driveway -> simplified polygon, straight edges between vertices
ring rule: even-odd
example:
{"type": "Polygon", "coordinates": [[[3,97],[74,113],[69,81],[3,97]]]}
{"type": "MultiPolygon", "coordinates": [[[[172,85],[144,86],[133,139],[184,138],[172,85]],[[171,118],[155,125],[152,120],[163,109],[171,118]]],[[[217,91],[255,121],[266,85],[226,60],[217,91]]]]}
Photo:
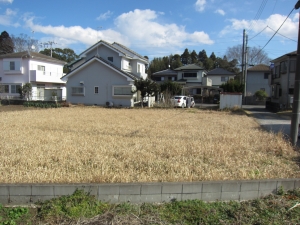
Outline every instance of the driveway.
{"type": "MultiPolygon", "coordinates": [[[[243,107],[242,107],[245,111],[253,116],[261,126],[267,130],[275,133],[282,132],[286,137],[288,139],[290,138],[291,120],[292,119],[288,116],[283,116],[266,110],[264,105],[243,105],[243,107]]],[[[300,147],[300,142],[299,139],[296,145],[300,147]]]]}

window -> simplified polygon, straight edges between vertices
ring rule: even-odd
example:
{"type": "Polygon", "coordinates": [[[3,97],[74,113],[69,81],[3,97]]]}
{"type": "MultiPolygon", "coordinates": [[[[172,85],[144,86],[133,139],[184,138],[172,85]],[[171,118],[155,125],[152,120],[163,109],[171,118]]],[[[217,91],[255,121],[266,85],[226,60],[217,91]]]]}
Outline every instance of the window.
{"type": "Polygon", "coordinates": [[[294,88],[289,88],[289,95],[293,95],[294,93],[294,88]]]}
{"type": "Polygon", "coordinates": [[[108,57],[108,61],[114,62],[113,61],[113,57],[108,57]]]}
{"type": "Polygon", "coordinates": [[[10,70],[15,70],[15,62],[13,61],[11,62],[10,63],[10,70]]]}
{"type": "Polygon", "coordinates": [[[21,85],[11,85],[11,93],[19,93],[19,88],[20,90],[21,85]]]}
{"type": "Polygon", "coordinates": [[[296,70],[296,60],[291,60],[290,63],[290,69],[289,67],[290,72],[295,72],[296,70]]]}
{"type": "Polygon", "coordinates": [[[280,63],[280,73],[286,73],[287,71],[287,62],[285,61],[281,62],[280,63]]]}
{"type": "Polygon", "coordinates": [[[83,96],[84,94],[84,87],[72,87],[71,91],[72,89],[72,93],[70,94],[75,95],[79,95],[83,96]]]}
{"type": "Polygon", "coordinates": [[[161,81],[164,81],[164,77],[161,77],[161,81]]]}
{"type": "Polygon", "coordinates": [[[195,77],[196,78],[197,77],[197,73],[183,73],[183,77],[190,78],[194,78],[195,77]]]}
{"type": "Polygon", "coordinates": [[[114,86],[113,89],[113,95],[116,96],[121,96],[123,95],[128,96],[133,95],[132,91],[132,87],[130,86],[114,86]]]}
{"type": "Polygon", "coordinates": [[[275,78],[279,78],[280,77],[280,73],[279,72],[280,66],[275,66],[275,78]]]}
{"type": "Polygon", "coordinates": [[[100,87],[96,86],[94,88],[94,93],[97,94],[99,93],[99,88],[100,87]]]}
{"type": "Polygon", "coordinates": [[[221,77],[221,82],[227,82],[228,81],[228,77],[221,77]]]}
{"type": "Polygon", "coordinates": [[[137,64],[137,72],[140,73],[141,71],[141,65],[139,64],[137,64]]]}
{"type": "Polygon", "coordinates": [[[264,79],[268,79],[269,73],[264,73],[264,79]]]}
{"type": "Polygon", "coordinates": [[[39,71],[45,71],[45,66],[39,65],[37,67],[39,71]]]}
{"type": "Polygon", "coordinates": [[[0,93],[9,93],[9,85],[6,85],[0,84],[0,93]]]}

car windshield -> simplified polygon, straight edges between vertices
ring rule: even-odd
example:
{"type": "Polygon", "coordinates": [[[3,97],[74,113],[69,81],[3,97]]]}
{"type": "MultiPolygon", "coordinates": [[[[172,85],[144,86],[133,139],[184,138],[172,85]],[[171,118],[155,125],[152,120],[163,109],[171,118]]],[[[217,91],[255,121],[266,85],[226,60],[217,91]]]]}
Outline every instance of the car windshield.
{"type": "Polygon", "coordinates": [[[181,99],[183,97],[173,97],[176,99],[181,99]]]}

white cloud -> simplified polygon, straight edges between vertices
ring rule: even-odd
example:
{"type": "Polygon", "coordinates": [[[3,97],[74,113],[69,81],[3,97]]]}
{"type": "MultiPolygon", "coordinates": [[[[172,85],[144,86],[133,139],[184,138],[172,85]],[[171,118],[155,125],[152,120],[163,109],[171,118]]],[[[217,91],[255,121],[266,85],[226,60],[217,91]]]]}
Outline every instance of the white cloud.
{"type": "Polygon", "coordinates": [[[6,15],[9,16],[13,16],[17,14],[17,11],[14,11],[8,8],[7,10],[6,8],[6,15]]]}
{"type": "Polygon", "coordinates": [[[13,0],[0,0],[0,3],[8,3],[12,4],[13,2],[13,0]]]}
{"type": "Polygon", "coordinates": [[[223,16],[225,15],[225,14],[224,10],[220,9],[218,9],[214,12],[219,14],[223,16]]]}
{"type": "Polygon", "coordinates": [[[113,15],[113,12],[112,12],[108,10],[108,11],[104,13],[99,15],[96,19],[99,20],[105,20],[109,18],[113,15]]]}
{"type": "MultiPolygon", "coordinates": [[[[275,32],[272,30],[277,30],[286,18],[286,15],[274,14],[265,19],[266,20],[242,20],[232,19],[230,20],[231,24],[227,26],[220,32],[220,36],[226,35],[228,33],[232,34],[234,32],[241,32],[243,28],[244,29],[251,29],[254,33],[258,33],[268,26],[273,29],[265,29],[262,33],[268,36],[272,36],[275,32]]],[[[290,38],[296,38],[298,33],[298,21],[294,18],[292,19],[288,18],[278,32],[290,38]]]]}
{"type": "Polygon", "coordinates": [[[197,2],[195,4],[196,11],[202,12],[205,8],[206,2],[206,0],[197,0],[197,2]]]}
{"type": "Polygon", "coordinates": [[[212,44],[213,42],[206,33],[202,32],[187,33],[185,30],[185,27],[174,24],[162,24],[158,22],[158,15],[155,11],[149,10],[142,10],[136,9],[136,10],[125,13],[116,18],[115,23],[117,29],[129,39],[133,43],[142,43],[147,46],[151,47],[155,47],[170,48],[170,46],[182,47],[183,45],[202,44],[212,44]]]}
{"type": "Polygon", "coordinates": [[[50,35],[54,38],[61,38],[66,39],[72,42],[81,43],[88,45],[94,44],[101,39],[110,42],[118,41],[116,42],[122,42],[126,45],[128,43],[120,33],[111,29],[103,30],[99,31],[88,27],[83,29],[81,26],[76,26],[66,27],[62,25],[60,26],[50,26],[52,25],[45,26],[39,25],[34,23],[34,18],[33,17],[29,18],[24,18],[27,27],[36,32],[45,34],[50,35]]]}
{"type": "Polygon", "coordinates": [[[16,27],[20,26],[20,24],[16,22],[15,24],[13,21],[13,17],[16,16],[17,12],[18,11],[14,11],[10,9],[6,9],[5,14],[1,15],[0,16],[0,25],[8,26],[12,26],[16,27]]]}
{"type": "Polygon", "coordinates": [[[187,32],[184,26],[179,26],[173,23],[169,24],[164,24],[159,22],[159,16],[164,14],[150,10],[141,10],[138,9],[122,14],[115,19],[115,28],[111,29],[102,30],[93,29],[88,27],[84,28],[80,26],[72,26],[68,27],[62,26],[40,25],[34,22],[34,18],[32,17],[25,19],[25,23],[29,28],[37,33],[42,33],[55,39],[59,37],[61,42],[68,44],[66,40],[70,41],[71,44],[75,43],[79,44],[80,43],[89,46],[102,39],[108,42],[118,42],[129,47],[133,45],[136,50],[140,52],[140,54],[144,54],[142,51],[149,55],[151,55],[145,52],[153,52],[154,48],[160,51],[170,52],[174,52],[177,50],[182,50],[183,47],[203,44],[204,45],[209,45],[214,43],[210,38],[208,34],[202,31],[187,32]]]}

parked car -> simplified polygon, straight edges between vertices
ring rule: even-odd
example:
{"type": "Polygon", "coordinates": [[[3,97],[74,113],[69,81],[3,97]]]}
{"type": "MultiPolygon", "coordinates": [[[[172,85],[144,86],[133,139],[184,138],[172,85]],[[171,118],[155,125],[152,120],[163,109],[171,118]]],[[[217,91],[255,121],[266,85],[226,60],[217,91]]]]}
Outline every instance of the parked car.
{"type": "Polygon", "coordinates": [[[183,96],[175,96],[171,98],[171,103],[176,107],[180,107],[184,108],[187,107],[188,99],[190,99],[190,107],[194,107],[195,106],[195,102],[193,97],[183,96]]]}

